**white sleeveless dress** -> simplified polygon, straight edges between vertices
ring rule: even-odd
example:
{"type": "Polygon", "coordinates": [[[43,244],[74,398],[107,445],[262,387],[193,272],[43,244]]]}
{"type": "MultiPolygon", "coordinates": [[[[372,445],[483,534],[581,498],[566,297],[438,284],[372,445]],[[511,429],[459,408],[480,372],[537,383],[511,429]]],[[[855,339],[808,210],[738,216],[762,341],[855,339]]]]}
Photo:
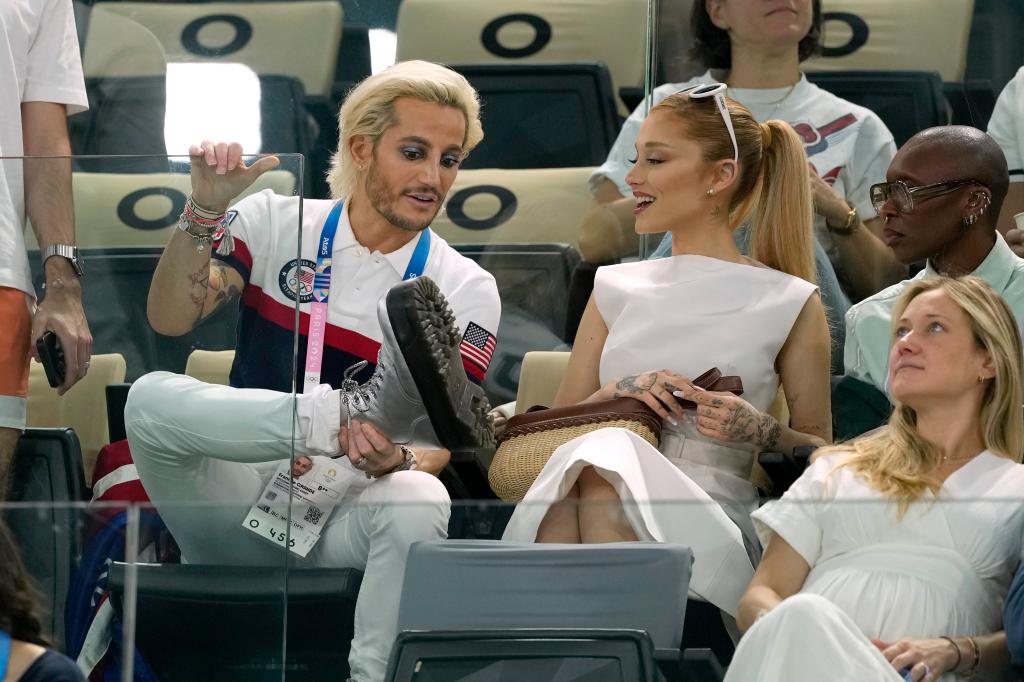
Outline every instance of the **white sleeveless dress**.
{"type": "MultiPolygon", "coordinates": [[[[780,384],[774,363],[805,303],[817,288],[803,280],[771,269],[700,256],[688,255],[600,268],[595,281],[594,300],[609,331],[601,357],[599,374],[601,385],[624,376],[665,368],[693,379],[712,367],[743,379],[744,399],[763,412],[772,404],[780,384]]],[[[593,465],[615,486],[638,539],[676,542],[693,547],[695,562],[689,590],[734,616],[740,598],[754,573],[740,527],[753,529],[747,515],[757,507],[757,493],[749,480],[756,452],[753,446],[716,442],[701,435],[691,419],[674,426],[665,422],[661,452],[625,429],[602,429],[574,440],[556,450],[516,510],[503,537],[507,540],[531,542],[550,505],[565,497],[584,466],[593,465]]]]}

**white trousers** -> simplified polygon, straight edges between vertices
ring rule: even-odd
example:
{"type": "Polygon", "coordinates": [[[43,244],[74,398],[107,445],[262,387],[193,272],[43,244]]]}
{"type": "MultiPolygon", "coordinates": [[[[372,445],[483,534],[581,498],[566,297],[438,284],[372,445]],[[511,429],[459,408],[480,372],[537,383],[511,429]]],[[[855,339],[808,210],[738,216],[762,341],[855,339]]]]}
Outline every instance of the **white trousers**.
{"type": "MultiPolygon", "coordinates": [[[[293,398],[290,394],[207,384],[185,376],[156,371],[141,378],[133,384],[125,409],[125,425],[136,468],[146,490],[189,563],[272,566],[284,566],[285,551],[242,527],[242,522],[282,459],[302,454],[336,454],[340,410],[336,393],[325,389],[293,398]]],[[[298,567],[349,567],[365,571],[355,611],[355,633],[349,658],[352,678],[360,682],[382,681],[396,633],[399,602],[409,546],[415,541],[445,539],[451,503],[444,486],[434,476],[418,471],[398,472],[370,482],[342,458],[338,468],[349,472],[353,484],[327,524],[319,542],[304,560],[293,557],[298,567]]]]}
{"type": "Polygon", "coordinates": [[[725,682],[819,682],[825,679],[836,682],[901,682],[903,678],[889,663],[846,613],[826,598],[812,594],[796,594],[785,599],[782,603],[756,622],[741,639],[725,677],[725,682]]]}

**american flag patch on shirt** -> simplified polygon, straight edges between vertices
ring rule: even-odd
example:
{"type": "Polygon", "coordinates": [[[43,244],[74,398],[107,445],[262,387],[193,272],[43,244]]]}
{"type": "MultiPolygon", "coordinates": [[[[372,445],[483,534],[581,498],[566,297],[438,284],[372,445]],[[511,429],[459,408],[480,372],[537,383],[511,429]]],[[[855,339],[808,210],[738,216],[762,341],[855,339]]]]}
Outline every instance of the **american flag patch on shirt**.
{"type": "Polygon", "coordinates": [[[474,322],[470,322],[460,345],[460,349],[462,356],[477,365],[482,369],[486,370],[491,360],[496,344],[496,338],[474,322]]]}

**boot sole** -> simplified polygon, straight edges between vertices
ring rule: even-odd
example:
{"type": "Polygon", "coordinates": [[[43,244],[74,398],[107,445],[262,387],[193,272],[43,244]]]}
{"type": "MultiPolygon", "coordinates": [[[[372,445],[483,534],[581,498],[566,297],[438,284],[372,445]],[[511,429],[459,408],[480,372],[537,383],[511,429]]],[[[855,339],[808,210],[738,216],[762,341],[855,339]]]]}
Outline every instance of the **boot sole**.
{"type": "Polygon", "coordinates": [[[393,287],[386,296],[386,309],[393,333],[441,445],[450,450],[486,447],[493,447],[495,442],[489,402],[482,388],[469,380],[464,369],[459,348],[461,337],[451,310],[436,284],[428,277],[419,277],[393,287]]]}

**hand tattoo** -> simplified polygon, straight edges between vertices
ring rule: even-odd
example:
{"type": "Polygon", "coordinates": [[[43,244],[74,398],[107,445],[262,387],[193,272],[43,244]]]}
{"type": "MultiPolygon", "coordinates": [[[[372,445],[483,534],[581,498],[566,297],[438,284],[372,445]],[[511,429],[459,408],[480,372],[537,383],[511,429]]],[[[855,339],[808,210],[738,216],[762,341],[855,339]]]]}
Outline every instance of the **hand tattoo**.
{"type": "Polygon", "coordinates": [[[613,398],[617,398],[650,390],[656,382],[656,375],[642,374],[644,375],[633,375],[624,377],[616,383],[616,389],[613,394],[613,398]],[[647,386],[642,385],[644,377],[650,377],[650,382],[647,386]]]}
{"type": "Polygon", "coordinates": [[[745,405],[735,405],[730,411],[721,426],[721,433],[731,441],[748,442],[752,441],[756,432],[759,420],[757,414],[752,414],[750,408],[745,405]]]}

